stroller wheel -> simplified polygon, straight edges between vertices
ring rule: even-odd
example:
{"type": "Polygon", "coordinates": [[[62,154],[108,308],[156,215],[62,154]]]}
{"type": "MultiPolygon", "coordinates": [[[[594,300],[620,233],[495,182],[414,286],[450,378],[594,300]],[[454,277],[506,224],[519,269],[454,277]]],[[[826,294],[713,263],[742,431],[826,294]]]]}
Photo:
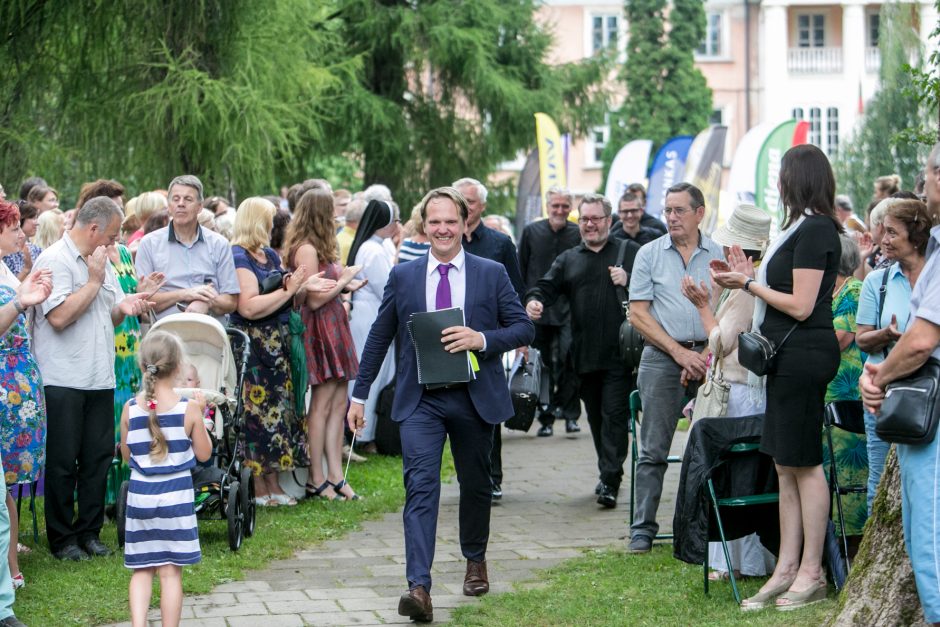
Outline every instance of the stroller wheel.
{"type": "Polygon", "coordinates": [[[118,547],[124,547],[125,543],[127,501],[129,486],[129,481],[125,480],[120,486],[117,497],[115,508],[115,515],[117,531],[118,547]]]}
{"type": "Polygon", "coordinates": [[[244,537],[250,537],[254,534],[256,517],[255,494],[254,483],[251,471],[248,467],[241,469],[240,478],[241,487],[240,488],[245,515],[244,518],[244,537]]]}
{"type": "Polygon", "coordinates": [[[228,526],[228,537],[230,549],[235,552],[240,548],[243,537],[244,509],[239,481],[232,481],[228,489],[226,508],[226,514],[228,526]]]}

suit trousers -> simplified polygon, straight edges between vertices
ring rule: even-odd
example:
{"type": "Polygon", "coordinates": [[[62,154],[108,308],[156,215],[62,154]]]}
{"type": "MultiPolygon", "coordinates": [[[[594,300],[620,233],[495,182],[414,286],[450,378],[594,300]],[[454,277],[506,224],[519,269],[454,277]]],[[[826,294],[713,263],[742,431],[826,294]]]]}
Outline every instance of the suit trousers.
{"type": "Polygon", "coordinates": [[[459,536],[463,556],[469,560],[482,561],[485,557],[489,534],[491,501],[490,458],[494,426],[482,420],[475,409],[465,385],[452,388],[425,391],[415,411],[400,423],[406,500],[403,513],[406,554],[406,575],[410,589],[421,586],[430,591],[432,582],[430,573],[434,555],[441,485],[440,476],[444,441],[449,437],[460,490],[459,515],[459,536]]]}
{"type": "Polygon", "coordinates": [[[92,390],[81,390],[57,386],[44,386],[48,418],[45,493],[44,506],[47,535],[51,550],[55,552],[71,544],[80,544],[91,538],[98,538],[103,523],[107,474],[115,452],[114,389],[92,390]],[[78,495],[78,515],[75,519],[74,498],[76,490],[78,495]]]}
{"type": "Polygon", "coordinates": [[[601,481],[615,490],[619,489],[623,474],[623,465],[627,457],[629,440],[629,396],[632,389],[632,375],[623,368],[618,369],[602,370],[580,374],[580,394],[584,404],[598,461],[599,476],[601,481]]]}
{"type": "Polygon", "coordinates": [[[570,322],[559,326],[553,325],[535,324],[536,335],[532,345],[540,351],[542,366],[542,385],[548,388],[548,405],[538,418],[542,425],[552,425],[557,416],[566,420],[579,420],[581,409],[579,401],[578,380],[573,367],[571,352],[572,340],[570,322]]]}

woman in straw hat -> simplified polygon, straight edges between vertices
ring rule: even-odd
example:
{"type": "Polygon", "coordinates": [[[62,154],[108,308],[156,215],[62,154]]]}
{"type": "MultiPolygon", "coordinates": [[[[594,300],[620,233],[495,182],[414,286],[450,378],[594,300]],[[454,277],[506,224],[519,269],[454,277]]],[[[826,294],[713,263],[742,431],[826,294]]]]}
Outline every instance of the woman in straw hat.
{"type": "MultiPolygon", "coordinates": [[[[726,417],[740,417],[763,413],[765,404],[762,392],[755,394],[748,390],[748,371],[739,364],[737,354],[738,333],[749,329],[754,309],[754,298],[741,290],[716,289],[717,309],[713,312],[709,288],[703,283],[696,285],[693,279],[687,276],[683,279],[682,292],[696,307],[709,338],[711,360],[719,360],[718,365],[722,379],[731,385],[726,417]]],[[[750,204],[741,204],[736,207],[728,221],[711,235],[712,239],[723,247],[726,258],[732,246],[740,246],[748,257],[758,264],[769,237],[771,222],[769,215],[750,204]]],[[[735,576],[765,576],[774,570],[774,557],[760,542],[755,533],[729,542],[728,547],[735,576]]],[[[709,563],[715,567],[709,576],[712,580],[728,578],[729,568],[720,542],[709,542],[709,563]]]]}

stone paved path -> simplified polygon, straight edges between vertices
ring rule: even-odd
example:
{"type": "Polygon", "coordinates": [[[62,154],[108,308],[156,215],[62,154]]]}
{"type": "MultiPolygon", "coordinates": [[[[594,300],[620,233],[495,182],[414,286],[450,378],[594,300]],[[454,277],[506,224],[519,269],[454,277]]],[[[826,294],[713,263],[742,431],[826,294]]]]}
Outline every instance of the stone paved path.
{"type": "MultiPolygon", "coordinates": [[[[217,586],[212,594],[186,598],[183,610],[184,627],[263,627],[267,626],[407,624],[411,622],[397,614],[397,599],[407,585],[404,578],[404,543],[400,511],[365,523],[360,531],[296,554],[293,559],[275,562],[266,570],[248,572],[245,580],[217,586]]],[[[596,505],[593,490],[597,480],[596,459],[585,419],[581,421],[584,431],[572,439],[559,432],[552,438],[535,438],[535,427],[527,434],[503,431],[504,499],[492,509],[491,534],[487,555],[491,594],[509,591],[514,583],[532,582],[537,572],[579,555],[591,548],[624,545],[628,530],[630,457],[617,509],[605,510],[596,505]]],[[[432,593],[435,622],[447,622],[452,607],[477,601],[461,594],[465,562],[459,548],[457,526],[458,487],[455,480],[443,487],[432,593]]],[[[659,515],[663,533],[671,528],[679,470],[677,464],[669,469],[659,515]]],[[[673,445],[673,454],[681,454],[687,434],[678,432],[673,445]]],[[[159,611],[151,612],[152,625],[159,625],[159,611]]]]}

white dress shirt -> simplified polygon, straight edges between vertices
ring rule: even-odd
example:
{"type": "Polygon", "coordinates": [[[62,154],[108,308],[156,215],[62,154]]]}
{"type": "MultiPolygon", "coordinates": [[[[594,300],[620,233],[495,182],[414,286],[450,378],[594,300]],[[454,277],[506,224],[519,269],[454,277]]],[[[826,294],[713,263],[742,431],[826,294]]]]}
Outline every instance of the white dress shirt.
{"type": "MultiPolygon", "coordinates": [[[[451,290],[451,306],[464,309],[466,286],[466,255],[462,248],[449,263],[454,266],[448,270],[448,278],[451,290]]],[[[426,282],[426,301],[427,311],[435,311],[437,290],[441,277],[438,267],[443,264],[432,254],[428,254],[428,262],[426,282]]]]}

